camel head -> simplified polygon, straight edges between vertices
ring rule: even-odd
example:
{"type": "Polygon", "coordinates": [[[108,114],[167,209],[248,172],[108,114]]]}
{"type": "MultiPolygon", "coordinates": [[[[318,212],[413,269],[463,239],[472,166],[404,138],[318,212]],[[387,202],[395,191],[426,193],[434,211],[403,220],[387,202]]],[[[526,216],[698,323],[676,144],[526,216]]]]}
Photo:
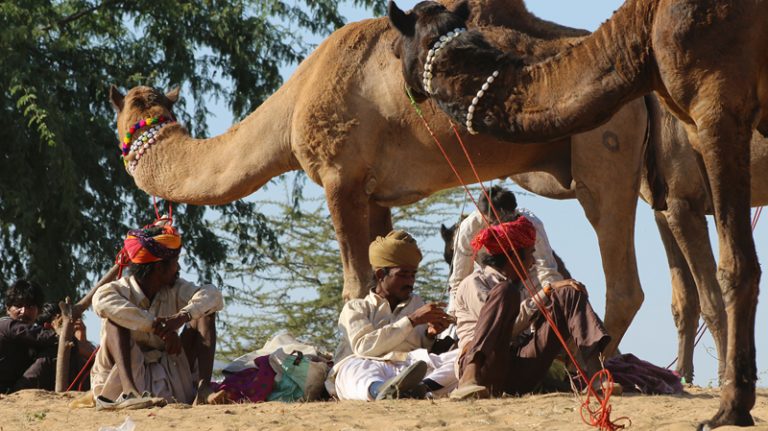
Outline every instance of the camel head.
{"type": "Polygon", "coordinates": [[[441,38],[450,33],[454,38],[457,34],[454,29],[460,29],[465,32],[465,24],[469,16],[469,7],[466,1],[458,2],[452,11],[436,1],[423,1],[415,5],[411,11],[403,12],[394,2],[390,0],[388,6],[388,14],[390,23],[401,34],[394,46],[394,53],[401,60],[406,84],[415,96],[422,100],[429,96],[429,92],[424,88],[425,74],[425,64],[428,52],[441,38]]]}
{"type": "Polygon", "coordinates": [[[113,84],[110,88],[110,101],[117,113],[117,131],[120,138],[120,144],[126,166],[131,174],[141,156],[154,142],[152,135],[161,127],[176,120],[172,109],[179,97],[179,87],[165,93],[147,86],[140,86],[132,88],[124,96],[113,84]],[[144,143],[139,142],[144,138],[144,143]]]}
{"type": "Polygon", "coordinates": [[[484,128],[495,122],[494,117],[488,117],[487,109],[490,104],[487,100],[480,101],[485,92],[499,75],[499,69],[505,65],[518,65],[522,63],[520,59],[503,52],[490,44],[483,34],[476,30],[467,31],[464,26],[469,15],[469,9],[466,2],[459,3],[451,10],[437,2],[425,1],[419,3],[408,13],[401,11],[394,2],[389,2],[389,19],[400,35],[394,46],[395,55],[401,59],[405,83],[418,98],[432,97],[441,109],[457,121],[464,124],[470,133],[478,133],[473,127],[484,128]]]}

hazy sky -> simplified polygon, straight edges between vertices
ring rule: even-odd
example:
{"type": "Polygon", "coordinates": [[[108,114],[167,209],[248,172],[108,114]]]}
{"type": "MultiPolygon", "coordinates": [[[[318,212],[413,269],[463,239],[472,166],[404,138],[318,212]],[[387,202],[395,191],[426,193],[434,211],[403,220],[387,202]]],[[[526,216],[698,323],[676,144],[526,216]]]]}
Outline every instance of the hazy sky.
{"type": "MultiPolygon", "coordinates": [[[[623,352],[630,352],[661,366],[667,366],[676,355],[677,337],[670,310],[671,299],[669,272],[663,248],[649,207],[641,202],[638,206],[636,230],[636,249],[641,280],[645,295],[645,302],[620,346],[623,352]]],[[[573,276],[587,284],[595,310],[602,315],[604,308],[605,288],[598,246],[594,232],[576,201],[558,201],[532,196],[519,196],[520,206],[533,210],[544,222],[553,247],[562,257],[573,276]]],[[[539,0],[528,2],[529,9],[542,18],[569,26],[593,30],[619,7],[622,2],[614,0],[575,1],[570,0],[539,0]]],[[[717,384],[713,342],[707,334],[695,352],[696,383],[700,385],[717,384]]],[[[760,385],[766,386],[768,344],[766,340],[766,306],[758,306],[757,331],[758,371],[762,373],[760,385]]],[[[212,109],[215,115],[210,121],[212,134],[221,133],[231,125],[231,116],[223,106],[212,109]]],[[[759,255],[764,256],[768,248],[768,221],[758,223],[755,235],[759,255]]],[[[348,8],[348,18],[352,21],[371,16],[368,12],[348,8]]],[[[410,9],[416,1],[398,1],[402,9],[410,9]]],[[[438,232],[436,228],[435,238],[429,239],[429,244],[437,244],[438,232]]],[[[260,191],[255,196],[266,197],[268,192],[260,191]]],[[[287,76],[295,67],[284,69],[287,76]]],[[[98,333],[90,330],[91,339],[98,333]]],[[[714,229],[710,227],[710,236],[714,236],[714,229]]]]}

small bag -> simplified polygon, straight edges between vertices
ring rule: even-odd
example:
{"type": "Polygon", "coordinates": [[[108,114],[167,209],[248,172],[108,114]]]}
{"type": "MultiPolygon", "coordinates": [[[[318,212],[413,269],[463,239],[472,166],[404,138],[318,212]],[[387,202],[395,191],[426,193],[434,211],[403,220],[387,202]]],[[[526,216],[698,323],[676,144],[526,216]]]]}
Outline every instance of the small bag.
{"type": "Polygon", "coordinates": [[[324,383],[330,367],[325,359],[316,355],[306,355],[299,351],[293,351],[289,355],[281,348],[270,355],[270,364],[277,373],[273,390],[268,399],[270,401],[277,400],[290,402],[297,401],[311,401],[321,399],[324,387],[324,383]]]}

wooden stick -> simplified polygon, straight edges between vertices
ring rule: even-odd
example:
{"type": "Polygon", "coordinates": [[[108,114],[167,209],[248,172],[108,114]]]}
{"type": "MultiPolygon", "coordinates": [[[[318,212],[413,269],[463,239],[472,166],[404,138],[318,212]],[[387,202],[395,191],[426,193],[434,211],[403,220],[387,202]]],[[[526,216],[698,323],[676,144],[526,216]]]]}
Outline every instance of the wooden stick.
{"type": "Polygon", "coordinates": [[[70,298],[66,297],[64,301],[60,301],[59,305],[61,312],[62,321],[59,333],[59,341],[57,353],[57,360],[55,386],[55,392],[65,392],[69,384],[70,351],[74,344],[72,341],[74,333],[74,321],[81,318],[83,312],[90,307],[95,292],[103,285],[115,280],[119,269],[118,264],[113,266],[78,303],[73,305],[70,298]]]}

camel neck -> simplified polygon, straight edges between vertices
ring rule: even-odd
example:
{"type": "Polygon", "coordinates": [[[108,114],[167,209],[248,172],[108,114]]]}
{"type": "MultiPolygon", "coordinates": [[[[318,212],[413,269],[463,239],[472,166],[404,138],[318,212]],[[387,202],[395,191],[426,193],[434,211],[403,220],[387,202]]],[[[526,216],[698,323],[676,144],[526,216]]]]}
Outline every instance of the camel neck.
{"type": "Polygon", "coordinates": [[[508,133],[503,137],[522,142],[540,142],[567,136],[594,128],[596,118],[605,123],[626,103],[652,90],[652,62],[649,33],[655,10],[655,2],[644,0],[630,0],[593,34],[583,39],[571,48],[547,60],[521,69],[511,63],[501,72],[502,86],[507,91],[497,99],[497,104],[504,105],[504,111],[499,111],[497,125],[508,133]]]}
{"type": "Polygon", "coordinates": [[[520,61],[474,38],[464,39],[475,47],[458,47],[445,55],[445,60],[435,65],[436,72],[442,75],[433,79],[433,86],[438,87],[435,98],[440,107],[460,123],[467,123],[467,109],[476,97],[481,85],[494,70],[499,70],[499,75],[490,91],[476,105],[473,121],[474,129],[511,141],[522,142],[542,142],[557,139],[594,128],[594,118],[606,121],[625,103],[652,90],[651,58],[648,29],[653,18],[654,3],[647,0],[630,0],[606,23],[590,36],[582,39],[572,47],[544,61],[528,66],[522,65],[520,61]],[[439,89],[441,78],[444,87],[439,89]]]}
{"type": "Polygon", "coordinates": [[[270,105],[268,100],[244,120],[220,135],[206,139],[198,139],[191,137],[186,129],[178,124],[171,124],[160,130],[155,136],[156,142],[150,151],[141,158],[133,173],[136,184],[147,193],[172,201],[201,205],[214,205],[228,203],[250,194],[268,182],[271,178],[294,169],[296,165],[290,149],[290,135],[286,133],[290,113],[270,105]]]}

